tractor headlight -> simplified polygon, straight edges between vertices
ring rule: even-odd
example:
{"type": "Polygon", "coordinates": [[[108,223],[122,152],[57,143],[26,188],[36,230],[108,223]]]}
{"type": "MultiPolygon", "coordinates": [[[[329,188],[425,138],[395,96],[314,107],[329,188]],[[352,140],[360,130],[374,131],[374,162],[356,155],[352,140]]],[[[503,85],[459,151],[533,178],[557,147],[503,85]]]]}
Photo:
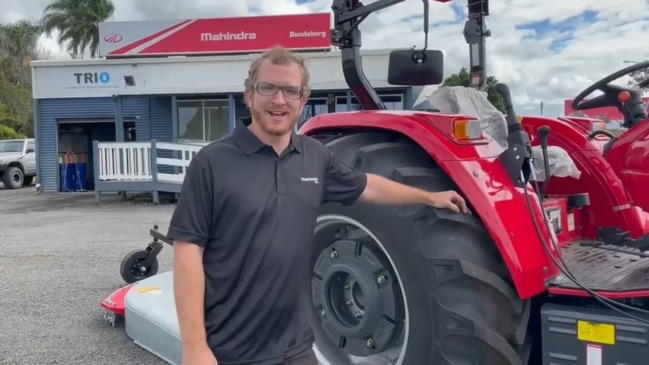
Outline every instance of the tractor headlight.
{"type": "Polygon", "coordinates": [[[454,137],[459,140],[465,140],[482,139],[482,130],[480,120],[454,120],[454,137]]]}

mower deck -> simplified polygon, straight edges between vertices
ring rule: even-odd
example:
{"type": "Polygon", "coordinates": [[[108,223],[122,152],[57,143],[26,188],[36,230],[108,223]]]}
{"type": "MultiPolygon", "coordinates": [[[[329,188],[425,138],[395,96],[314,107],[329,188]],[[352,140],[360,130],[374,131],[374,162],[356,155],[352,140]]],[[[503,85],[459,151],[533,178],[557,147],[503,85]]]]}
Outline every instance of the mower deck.
{"type": "Polygon", "coordinates": [[[158,274],[135,283],[130,289],[124,300],[125,333],[139,346],[166,361],[172,364],[181,364],[181,348],[180,335],[173,294],[173,273],[169,271],[158,274]]]}
{"type": "MultiPolygon", "coordinates": [[[[586,241],[565,246],[562,257],[570,273],[578,280],[580,284],[594,291],[614,294],[605,296],[614,297],[624,293],[633,291],[634,297],[649,297],[649,254],[636,249],[613,245],[600,245],[596,242],[586,241]]],[[[563,289],[571,290],[570,295],[576,294],[572,290],[584,290],[569,278],[562,274],[558,276],[549,282],[551,292],[558,294],[566,294],[563,289]]]]}

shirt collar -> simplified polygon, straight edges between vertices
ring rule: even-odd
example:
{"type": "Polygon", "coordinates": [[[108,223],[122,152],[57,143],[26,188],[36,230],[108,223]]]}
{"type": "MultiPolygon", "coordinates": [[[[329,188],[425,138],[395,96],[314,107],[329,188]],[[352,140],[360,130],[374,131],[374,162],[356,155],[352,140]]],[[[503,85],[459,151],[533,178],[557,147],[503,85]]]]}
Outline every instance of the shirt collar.
{"type": "MultiPolygon", "coordinates": [[[[270,147],[253,134],[248,128],[252,121],[252,117],[242,117],[237,123],[233,135],[236,143],[242,151],[248,155],[254,154],[264,147],[270,147]]],[[[290,151],[294,151],[302,153],[303,149],[302,141],[299,135],[292,130],[291,136],[291,140],[289,145],[290,151]]]]}

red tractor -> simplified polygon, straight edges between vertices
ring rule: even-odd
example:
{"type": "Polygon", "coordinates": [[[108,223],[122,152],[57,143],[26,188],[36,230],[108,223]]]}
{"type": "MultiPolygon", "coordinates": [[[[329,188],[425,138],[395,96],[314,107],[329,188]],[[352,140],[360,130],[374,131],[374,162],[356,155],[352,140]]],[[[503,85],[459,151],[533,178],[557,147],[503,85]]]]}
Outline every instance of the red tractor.
{"type": "MultiPolygon", "coordinates": [[[[649,336],[649,300],[649,199],[641,192],[649,183],[649,118],[639,105],[639,92],[607,85],[612,80],[649,64],[637,64],[616,73],[591,86],[575,99],[575,110],[614,105],[624,113],[628,130],[616,137],[601,128],[601,121],[582,118],[523,117],[519,123],[506,85],[496,86],[508,109],[505,117],[487,103],[484,93],[486,69],[485,51],[487,0],[469,0],[465,37],[471,46],[472,88],[441,88],[430,98],[440,104],[437,110],[388,111],[364,75],[359,50],[361,44],[358,24],[372,13],[404,0],[379,0],[364,6],[358,0],[333,0],[334,26],[331,43],[342,50],[342,66],[347,83],[365,110],[319,115],[307,122],[299,132],[321,140],[339,158],[354,167],[431,191],[456,189],[468,200],[471,216],[428,207],[378,207],[357,203],[349,208],[331,202],[320,207],[312,263],[312,310],[316,341],[315,348],[322,365],[375,364],[418,365],[647,364],[649,336]],[[584,101],[595,88],[605,95],[584,101]]],[[[164,273],[136,280],[105,299],[102,306],[113,314],[125,315],[128,335],[165,359],[178,359],[177,326],[169,273],[164,273]],[[137,296],[154,290],[164,296],[137,296]]],[[[443,78],[443,54],[425,49],[393,51],[389,60],[388,81],[395,85],[439,85],[443,78]]],[[[137,270],[148,273],[165,238],[153,231],[154,239],[137,270]]],[[[424,29],[427,34],[428,2],[424,0],[424,29]]]]}
{"type": "MultiPolygon", "coordinates": [[[[360,39],[358,23],[372,12],[401,1],[380,0],[364,6],[355,0],[334,1],[335,28],[332,34],[333,44],[342,49],[344,75],[364,111],[319,115],[307,122],[300,132],[322,140],[338,157],[352,166],[429,190],[461,190],[474,214],[467,216],[429,207],[379,207],[357,204],[349,208],[334,204],[323,205],[316,232],[318,245],[313,260],[312,298],[318,349],[331,364],[355,364],[372,355],[392,359],[368,363],[513,365],[524,364],[645,364],[649,318],[644,308],[649,292],[649,220],[649,199],[641,191],[649,185],[649,123],[639,90],[626,90],[608,84],[621,76],[649,66],[647,62],[628,67],[592,85],[575,99],[575,110],[615,105],[625,114],[627,131],[616,137],[602,128],[599,119],[523,117],[521,123],[515,114],[506,85],[497,85],[508,111],[499,130],[497,117],[480,118],[460,112],[387,111],[363,74],[359,53],[360,39]],[[605,95],[584,100],[598,88],[605,95]]],[[[423,85],[442,83],[442,54],[425,50],[394,51],[391,55],[387,81],[396,85],[423,85]]],[[[488,0],[470,0],[465,36],[471,48],[473,90],[463,90],[474,106],[486,81],[485,43],[488,0]]],[[[458,107],[457,88],[440,88],[438,95],[458,107]]],[[[488,108],[478,108],[478,114],[493,116],[488,108]]]]}

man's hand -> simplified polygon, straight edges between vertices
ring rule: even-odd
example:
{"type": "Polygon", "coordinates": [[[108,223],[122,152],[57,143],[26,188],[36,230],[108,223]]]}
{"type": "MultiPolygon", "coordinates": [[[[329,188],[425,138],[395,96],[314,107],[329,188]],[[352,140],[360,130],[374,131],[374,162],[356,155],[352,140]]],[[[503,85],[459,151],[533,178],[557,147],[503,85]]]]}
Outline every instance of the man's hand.
{"type": "Polygon", "coordinates": [[[219,365],[213,353],[210,348],[206,345],[202,346],[187,347],[183,346],[183,351],[181,363],[183,365],[219,365]]]}
{"type": "Polygon", "coordinates": [[[429,205],[437,208],[444,209],[449,209],[456,213],[461,212],[467,214],[469,213],[466,203],[463,197],[461,196],[455,191],[449,190],[451,191],[436,192],[430,193],[430,201],[429,205]]]}

